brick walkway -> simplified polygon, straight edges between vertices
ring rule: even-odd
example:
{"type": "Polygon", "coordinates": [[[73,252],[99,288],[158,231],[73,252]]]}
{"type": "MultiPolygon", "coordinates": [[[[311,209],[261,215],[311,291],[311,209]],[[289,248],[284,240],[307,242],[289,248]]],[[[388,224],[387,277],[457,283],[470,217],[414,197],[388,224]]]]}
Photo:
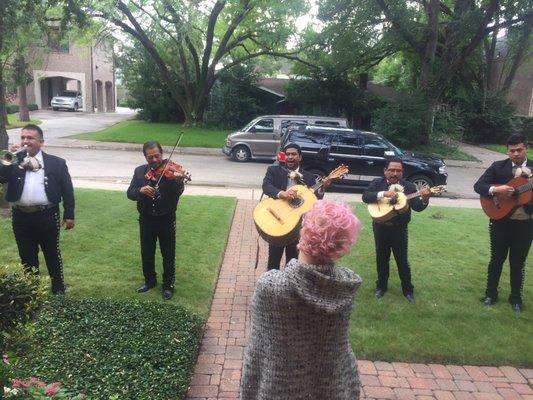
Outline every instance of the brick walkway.
{"type": "MultiPolygon", "coordinates": [[[[210,314],[206,325],[198,359],[186,400],[238,399],[243,354],[249,331],[247,315],[248,305],[257,279],[265,270],[267,251],[266,245],[260,239],[259,268],[254,270],[257,236],[251,215],[256,202],[249,200],[239,200],[236,209],[224,258],[214,296],[210,314]]],[[[359,360],[359,369],[362,385],[362,399],[432,400],[533,400],[533,370],[510,367],[487,367],[426,364],[391,363],[359,360]]]]}

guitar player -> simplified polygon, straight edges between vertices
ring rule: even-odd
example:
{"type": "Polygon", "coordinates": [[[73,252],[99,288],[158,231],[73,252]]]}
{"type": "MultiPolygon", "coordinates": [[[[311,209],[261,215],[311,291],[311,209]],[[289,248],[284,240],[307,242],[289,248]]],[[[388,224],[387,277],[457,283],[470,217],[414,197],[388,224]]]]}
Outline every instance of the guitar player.
{"type": "MultiPolygon", "coordinates": [[[[289,188],[295,185],[302,184],[308,186],[315,185],[316,179],[314,175],[300,168],[300,164],[302,157],[300,146],[289,142],[282,150],[285,157],[284,163],[281,159],[279,165],[272,165],[268,167],[264,178],[262,187],[263,193],[272,198],[277,199],[283,199],[289,201],[295,198],[296,193],[289,188]]],[[[269,244],[269,248],[267,270],[280,269],[280,262],[285,250],[286,264],[293,258],[298,258],[297,241],[284,247],[280,247],[269,244]]],[[[328,187],[332,182],[328,179],[324,179],[322,187],[314,193],[320,200],[324,195],[324,189],[328,187]]]]}
{"type": "MultiPolygon", "coordinates": [[[[423,211],[428,205],[430,193],[429,188],[421,189],[421,196],[413,198],[409,202],[410,208],[405,213],[397,215],[385,222],[380,223],[376,221],[372,222],[375,241],[377,274],[375,297],[378,299],[384,296],[388,287],[390,254],[392,250],[397,266],[403,294],[410,303],[414,301],[410,266],[408,260],[408,224],[411,218],[411,208],[416,211],[423,211]]],[[[403,179],[403,166],[400,158],[391,158],[385,162],[384,177],[373,180],[363,194],[362,199],[366,204],[374,203],[383,198],[397,198],[397,193],[389,187],[393,185],[403,185],[403,192],[407,195],[417,192],[414,184],[403,179]]]]}
{"type": "MultiPolygon", "coordinates": [[[[509,254],[511,292],[508,300],[515,312],[519,313],[522,309],[522,290],[524,278],[526,259],[531,245],[533,234],[533,204],[518,207],[509,217],[497,220],[489,219],[489,226],[491,255],[488,267],[487,285],[484,297],[481,301],[488,306],[494,304],[498,297],[498,286],[504,262],[509,254]]],[[[514,188],[506,184],[514,177],[521,176],[530,180],[533,168],[533,160],[527,160],[527,141],[525,136],[520,134],[514,134],[507,139],[507,151],[508,159],[494,162],[483,174],[474,185],[474,191],[483,196],[488,197],[495,196],[504,199],[515,195],[514,188]]]]}

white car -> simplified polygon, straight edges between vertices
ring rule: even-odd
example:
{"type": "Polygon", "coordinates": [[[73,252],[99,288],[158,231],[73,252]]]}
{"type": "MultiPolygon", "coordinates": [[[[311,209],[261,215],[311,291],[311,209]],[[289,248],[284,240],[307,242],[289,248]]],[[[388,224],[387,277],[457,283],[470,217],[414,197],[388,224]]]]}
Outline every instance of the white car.
{"type": "Polygon", "coordinates": [[[61,109],[65,109],[75,111],[82,107],[83,103],[82,102],[82,96],[80,92],[71,90],[65,90],[59,95],[53,97],[51,101],[51,105],[54,111],[61,109]]]}

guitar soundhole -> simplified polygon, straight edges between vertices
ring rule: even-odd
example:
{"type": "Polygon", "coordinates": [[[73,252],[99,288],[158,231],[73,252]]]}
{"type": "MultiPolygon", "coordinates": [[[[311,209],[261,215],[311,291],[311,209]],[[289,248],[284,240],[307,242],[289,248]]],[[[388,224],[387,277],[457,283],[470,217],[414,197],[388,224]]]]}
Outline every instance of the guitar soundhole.
{"type": "Polygon", "coordinates": [[[303,203],[304,202],[302,198],[301,197],[297,197],[289,201],[290,206],[294,208],[296,208],[300,207],[303,203]]]}

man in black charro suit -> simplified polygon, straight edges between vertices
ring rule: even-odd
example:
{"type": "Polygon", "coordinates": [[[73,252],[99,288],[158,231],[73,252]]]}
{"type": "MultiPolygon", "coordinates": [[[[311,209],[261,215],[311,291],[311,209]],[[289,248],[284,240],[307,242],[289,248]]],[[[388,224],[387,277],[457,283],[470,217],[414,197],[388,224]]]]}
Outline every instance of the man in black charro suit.
{"type": "MultiPolygon", "coordinates": [[[[377,276],[375,297],[379,299],[384,295],[388,288],[389,270],[389,265],[391,250],[395,258],[402,287],[403,294],[410,303],[414,300],[413,293],[414,288],[411,279],[411,273],[408,258],[408,224],[411,219],[411,208],[416,211],[422,211],[427,207],[430,193],[428,188],[422,190],[422,195],[409,200],[409,208],[405,213],[397,215],[384,223],[373,222],[373,229],[375,241],[376,253],[377,276]]],[[[384,178],[378,178],[372,181],[362,196],[362,200],[366,203],[374,203],[383,198],[393,198],[397,195],[395,191],[390,189],[390,185],[397,184],[403,186],[405,195],[417,192],[416,187],[410,182],[403,179],[403,168],[401,159],[394,158],[386,161],[384,172],[384,178]]]]}
{"type": "Polygon", "coordinates": [[[162,295],[164,300],[170,300],[173,296],[175,276],[176,215],[176,210],[179,199],[184,190],[183,175],[179,174],[171,178],[164,177],[160,180],[158,190],[154,187],[154,183],[147,178],[146,174],[151,170],[156,170],[163,165],[163,151],[161,145],[155,141],[148,141],[143,146],[143,153],[146,159],[147,163],[136,168],[127,193],[129,199],[137,202],[137,207],[139,214],[140,238],[142,266],[145,283],[138,288],[137,292],[142,293],[156,287],[155,256],[156,243],[158,239],[163,261],[163,288],[162,295]]]}
{"type": "MultiPolygon", "coordinates": [[[[8,166],[0,165],[0,183],[8,183],[6,199],[12,205],[12,225],[21,261],[26,272],[38,272],[39,265],[38,252],[40,246],[45,259],[52,286],[52,293],[56,295],[62,295],[65,291],[62,260],[59,246],[60,228],[61,223],[67,229],[71,229],[75,226],[74,213],[74,207],[75,203],[72,183],[65,160],[46,153],[41,150],[44,141],[42,129],[34,124],[30,124],[21,129],[21,145],[27,148],[27,153],[29,157],[19,164],[24,168],[14,164],[8,166]],[[59,204],[62,200],[64,210],[62,223],[60,219],[59,204]]],[[[16,151],[21,147],[13,144],[10,151],[16,151]]]]}
{"type": "MultiPolygon", "coordinates": [[[[300,162],[302,159],[301,149],[297,144],[289,143],[282,149],[286,158],[284,165],[272,165],[268,167],[262,184],[263,193],[272,198],[277,199],[291,200],[295,198],[296,193],[289,189],[295,185],[302,184],[309,187],[316,183],[316,177],[312,174],[300,168],[300,162]],[[292,174],[295,178],[290,178],[292,174]]],[[[297,241],[294,242],[284,247],[280,247],[269,244],[269,253],[267,265],[268,270],[280,268],[281,259],[285,249],[286,264],[293,258],[298,258],[297,241]]],[[[322,187],[318,189],[315,193],[318,198],[322,198],[324,194],[324,189],[330,185],[330,179],[324,179],[322,187]]]]}
{"type": "MultiPolygon", "coordinates": [[[[525,263],[531,245],[533,234],[533,205],[529,204],[519,208],[506,218],[498,220],[490,219],[489,224],[491,251],[491,257],[488,266],[486,291],[485,296],[481,301],[488,306],[494,304],[498,297],[498,286],[504,262],[509,254],[511,292],[508,300],[515,312],[520,312],[522,308],[522,290],[525,272],[525,263]]],[[[483,174],[475,184],[473,189],[479,194],[486,197],[496,196],[509,197],[516,195],[513,187],[506,185],[514,176],[522,176],[532,180],[533,160],[527,160],[527,141],[524,135],[514,134],[507,139],[507,147],[508,159],[494,162],[483,174]]]]}

